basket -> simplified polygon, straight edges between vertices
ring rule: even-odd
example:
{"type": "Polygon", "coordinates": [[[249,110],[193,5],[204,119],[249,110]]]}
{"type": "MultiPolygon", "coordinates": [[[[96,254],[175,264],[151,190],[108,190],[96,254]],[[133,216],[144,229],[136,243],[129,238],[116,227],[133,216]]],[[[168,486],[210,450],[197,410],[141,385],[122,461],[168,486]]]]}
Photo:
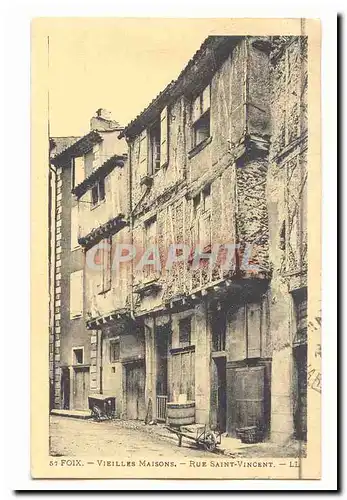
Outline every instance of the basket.
{"type": "Polygon", "coordinates": [[[241,440],[242,443],[251,444],[257,443],[262,441],[263,439],[263,433],[261,429],[260,429],[256,426],[251,426],[249,427],[245,427],[237,429],[236,430],[237,437],[241,440]]]}

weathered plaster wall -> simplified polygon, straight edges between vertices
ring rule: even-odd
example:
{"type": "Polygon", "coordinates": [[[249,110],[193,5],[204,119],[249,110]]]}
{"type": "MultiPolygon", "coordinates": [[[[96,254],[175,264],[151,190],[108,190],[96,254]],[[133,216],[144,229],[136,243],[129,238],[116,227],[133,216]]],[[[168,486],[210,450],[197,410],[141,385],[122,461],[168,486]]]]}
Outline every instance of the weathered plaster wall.
{"type": "Polygon", "coordinates": [[[273,349],[272,356],[271,421],[271,437],[277,441],[284,441],[293,435],[293,381],[294,369],[292,343],[293,333],[295,329],[292,298],[290,291],[307,285],[307,250],[307,167],[306,162],[307,138],[307,39],[303,37],[275,37],[271,60],[271,70],[272,86],[271,97],[272,135],[266,192],[269,222],[269,254],[273,270],[269,295],[270,305],[270,329],[273,349]]]}
{"type": "Polygon", "coordinates": [[[127,167],[115,167],[110,174],[105,177],[105,199],[98,205],[92,207],[91,200],[91,189],[87,190],[80,199],[78,205],[79,237],[84,237],[93,230],[120,215],[126,218],[128,213],[128,192],[127,167]]]}
{"type": "MultiPolygon", "coordinates": [[[[58,167],[57,166],[56,231],[55,294],[55,337],[54,354],[51,347],[50,358],[51,363],[54,355],[55,371],[55,407],[61,407],[61,366],[68,366],[72,364],[72,347],[84,347],[85,364],[90,364],[90,336],[85,326],[84,313],[80,318],[70,319],[70,274],[84,268],[84,257],[81,247],[71,251],[71,208],[74,202],[71,193],[71,175],[70,162],[58,167]]],[[[83,289],[80,294],[84,294],[83,289]]]]}
{"type": "Polygon", "coordinates": [[[101,293],[98,287],[101,271],[99,268],[95,270],[90,267],[87,263],[92,260],[95,253],[95,246],[86,251],[85,282],[85,306],[87,319],[98,318],[116,311],[123,310],[129,306],[130,280],[131,267],[129,262],[121,263],[117,266],[115,256],[116,246],[124,243],[128,244],[130,240],[129,229],[127,226],[113,235],[112,234],[111,255],[111,287],[107,292],[101,293]]]}

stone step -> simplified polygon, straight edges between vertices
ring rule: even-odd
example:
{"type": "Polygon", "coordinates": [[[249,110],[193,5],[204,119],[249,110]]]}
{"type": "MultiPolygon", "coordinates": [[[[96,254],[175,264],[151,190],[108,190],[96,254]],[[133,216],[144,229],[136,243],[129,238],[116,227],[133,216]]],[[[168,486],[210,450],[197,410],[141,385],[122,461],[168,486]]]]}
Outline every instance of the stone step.
{"type": "Polygon", "coordinates": [[[79,410],[59,409],[52,409],[51,411],[51,415],[68,417],[73,418],[86,419],[91,418],[91,411],[89,410],[79,410]]]}

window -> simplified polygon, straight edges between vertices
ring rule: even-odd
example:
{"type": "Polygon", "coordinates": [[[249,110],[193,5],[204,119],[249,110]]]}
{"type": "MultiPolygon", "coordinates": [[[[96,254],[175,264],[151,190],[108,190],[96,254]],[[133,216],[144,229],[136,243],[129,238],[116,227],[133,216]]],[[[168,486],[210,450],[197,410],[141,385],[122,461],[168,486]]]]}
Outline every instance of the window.
{"type": "Polygon", "coordinates": [[[218,310],[220,311],[215,311],[212,317],[212,337],[213,351],[225,351],[226,343],[226,313],[222,310],[218,310]]]}
{"type": "MultiPolygon", "coordinates": [[[[145,222],[144,229],[144,250],[146,253],[148,249],[156,245],[157,237],[157,221],[155,217],[145,222]]],[[[157,276],[156,271],[154,264],[149,264],[144,266],[144,277],[148,279],[153,278],[153,279],[157,276]]],[[[147,259],[152,260],[153,256],[149,255],[147,259]]]]}
{"type": "Polygon", "coordinates": [[[78,240],[79,235],[78,214],[78,205],[76,205],[72,207],[71,212],[71,250],[75,249],[79,247],[78,240]]]}
{"type": "Polygon", "coordinates": [[[183,347],[191,344],[191,317],[186,318],[182,319],[179,322],[179,339],[180,347],[183,347]]]}
{"type": "Polygon", "coordinates": [[[83,347],[81,348],[73,348],[73,365],[82,364],[83,364],[84,360],[84,351],[83,347]]]}
{"type": "Polygon", "coordinates": [[[91,204],[92,208],[96,206],[102,202],[105,198],[105,178],[102,178],[93,185],[91,192],[91,204]]]}
{"type": "Polygon", "coordinates": [[[194,100],[192,104],[192,111],[193,133],[193,141],[192,147],[194,148],[205,140],[210,137],[210,86],[208,85],[201,94],[198,95],[194,100]]]}
{"type": "Polygon", "coordinates": [[[142,131],[139,137],[138,164],[138,173],[140,180],[148,175],[151,176],[162,167],[166,166],[168,163],[169,150],[168,129],[168,109],[166,106],[160,114],[157,121],[147,130],[142,131]]]}
{"type": "Polygon", "coordinates": [[[192,218],[191,233],[192,247],[199,245],[201,251],[206,252],[204,253],[211,251],[211,211],[212,205],[211,190],[211,186],[209,185],[204,188],[205,189],[193,198],[192,218]]]}
{"type": "Polygon", "coordinates": [[[148,172],[150,176],[160,169],[160,162],[161,164],[160,157],[161,142],[160,131],[160,122],[157,122],[150,130],[150,158],[148,172]]]}
{"type": "Polygon", "coordinates": [[[83,270],[74,272],[70,276],[70,319],[75,319],[73,318],[81,317],[83,313],[83,270]]]}
{"type": "Polygon", "coordinates": [[[114,339],[110,340],[110,362],[113,363],[118,362],[120,359],[120,341],[117,339],[114,339]]]}
{"type": "Polygon", "coordinates": [[[71,178],[72,189],[81,183],[85,178],[85,172],[84,157],[82,156],[80,157],[76,157],[72,159],[71,174],[72,180],[71,178]]]}

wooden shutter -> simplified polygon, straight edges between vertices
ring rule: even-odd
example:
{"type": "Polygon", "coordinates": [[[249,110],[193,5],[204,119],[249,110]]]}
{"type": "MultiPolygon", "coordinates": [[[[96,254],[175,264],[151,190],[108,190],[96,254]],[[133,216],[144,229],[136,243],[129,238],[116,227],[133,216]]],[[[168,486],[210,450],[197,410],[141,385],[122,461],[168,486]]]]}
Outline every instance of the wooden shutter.
{"type": "Polygon", "coordinates": [[[104,240],[103,240],[105,245],[108,247],[103,249],[103,292],[110,290],[111,286],[111,265],[112,243],[112,237],[110,237],[104,240]]]}
{"type": "Polygon", "coordinates": [[[74,178],[75,186],[79,185],[84,179],[85,178],[84,163],[84,157],[82,156],[74,158],[74,178]]]}
{"type": "Polygon", "coordinates": [[[211,217],[210,212],[206,212],[201,215],[199,219],[199,230],[200,246],[201,250],[206,251],[210,251],[211,249],[211,217]]]}
{"type": "Polygon", "coordinates": [[[147,175],[148,171],[148,164],[147,160],[148,154],[148,142],[147,131],[143,130],[140,136],[140,142],[139,161],[138,170],[140,179],[146,175],[147,175]]]}
{"type": "Polygon", "coordinates": [[[193,101],[192,108],[192,119],[193,123],[197,121],[200,118],[201,114],[201,95],[200,95],[193,101]]]}
{"type": "Polygon", "coordinates": [[[74,272],[70,276],[70,319],[81,316],[83,312],[83,270],[74,272]]]}
{"type": "Polygon", "coordinates": [[[227,432],[234,435],[237,428],[252,426],[256,425],[263,428],[265,424],[264,405],[264,388],[265,368],[262,366],[255,367],[235,368],[228,367],[227,372],[227,386],[228,416],[229,414],[227,432]]]}
{"type": "Polygon", "coordinates": [[[160,146],[160,165],[161,167],[165,166],[168,162],[169,156],[168,158],[169,153],[168,148],[168,109],[166,106],[163,111],[161,113],[160,122],[161,120],[160,127],[160,139],[161,143],[160,146]]]}
{"type": "Polygon", "coordinates": [[[97,250],[95,254],[95,263],[97,267],[96,267],[95,271],[93,271],[94,278],[95,288],[97,294],[102,293],[103,289],[103,269],[104,253],[102,248],[100,248],[99,244],[101,243],[97,244],[97,250]]]}
{"type": "Polygon", "coordinates": [[[202,114],[206,112],[210,107],[210,85],[208,85],[204,90],[202,94],[202,114]]]}

